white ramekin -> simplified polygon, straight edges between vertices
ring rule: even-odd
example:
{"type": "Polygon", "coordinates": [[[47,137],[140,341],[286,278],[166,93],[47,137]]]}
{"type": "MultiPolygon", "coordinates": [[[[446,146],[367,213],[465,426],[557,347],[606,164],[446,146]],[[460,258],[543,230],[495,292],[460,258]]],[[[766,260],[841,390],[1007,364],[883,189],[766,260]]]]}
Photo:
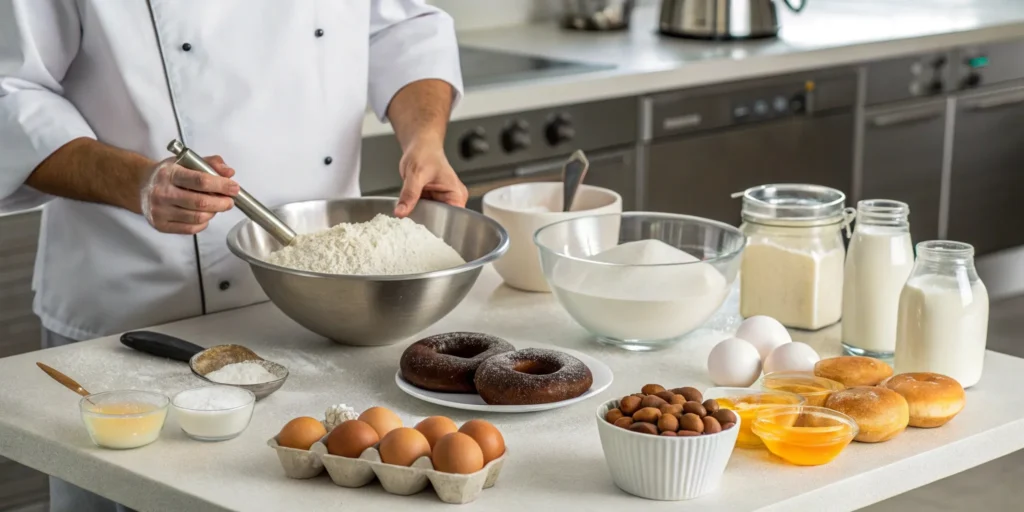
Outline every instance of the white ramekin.
{"type": "Polygon", "coordinates": [[[668,437],[636,433],[609,423],[604,418],[608,411],[618,406],[618,400],[612,400],[601,405],[597,410],[598,429],[607,464],[614,483],[625,492],[647,499],[673,501],[693,499],[713,491],[717,488],[733,451],[739,429],[739,422],[733,427],[718,434],[689,437],[668,437]]]}
{"type": "MultiPolygon", "coordinates": [[[[529,182],[511,185],[490,191],[482,198],[482,213],[502,224],[509,236],[509,248],[506,254],[492,264],[507,285],[521,290],[537,292],[549,292],[550,288],[542,270],[533,236],[538,229],[555,222],[577,217],[622,212],[622,197],[614,191],[584,184],[578,190],[573,212],[561,212],[563,186],[561,182],[529,182]]],[[[617,240],[617,231],[610,237],[617,240]]]]}

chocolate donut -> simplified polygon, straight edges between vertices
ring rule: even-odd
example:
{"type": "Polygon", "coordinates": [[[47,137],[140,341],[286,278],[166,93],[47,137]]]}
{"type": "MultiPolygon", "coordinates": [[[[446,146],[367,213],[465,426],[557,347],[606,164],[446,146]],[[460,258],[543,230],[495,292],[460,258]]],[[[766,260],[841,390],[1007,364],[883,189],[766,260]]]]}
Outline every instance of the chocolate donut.
{"type": "Polygon", "coordinates": [[[476,393],[474,377],[478,367],[487,359],[498,354],[514,351],[515,347],[504,340],[487,334],[464,332],[454,332],[427,337],[414,343],[405,350],[400,361],[401,374],[405,380],[420,388],[434,391],[458,393],[476,393]]]}
{"type": "Polygon", "coordinates": [[[589,390],[593,382],[593,377],[589,369],[582,361],[568,354],[552,350],[530,348],[522,350],[498,354],[484,361],[476,371],[475,382],[477,391],[486,403],[493,405],[518,405],[552,403],[570,399],[581,395],[589,390]]]}

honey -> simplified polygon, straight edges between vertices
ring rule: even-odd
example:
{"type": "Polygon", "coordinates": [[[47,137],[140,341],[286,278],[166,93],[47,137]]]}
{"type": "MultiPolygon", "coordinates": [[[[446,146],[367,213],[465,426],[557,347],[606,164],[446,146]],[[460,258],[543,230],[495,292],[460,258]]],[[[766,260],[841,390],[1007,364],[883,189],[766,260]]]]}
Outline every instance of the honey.
{"type": "MultiPolygon", "coordinates": [[[[732,410],[740,417],[740,422],[736,445],[742,447],[755,448],[763,445],[761,439],[751,431],[751,427],[759,411],[763,409],[783,406],[798,405],[803,402],[803,398],[795,394],[769,391],[765,392],[748,389],[741,389],[747,394],[741,394],[737,396],[714,397],[721,407],[732,410]]],[[[712,390],[709,390],[707,397],[712,395],[712,390]]]]}
{"type": "Polygon", "coordinates": [[[835,459],[855,437],[858,431],[856,424],[852,419],[841,413],[820,407],[808,406],[787,406],[764,410],[758,414],[752,423],[752,432],[759,437],[770,452],[788,462],[795,465],[810,466],[825,464],[835,459]]]}
{"type": "Polygon", "coordinates": [[[823,407],[829,395],[833,392],[845,389],[845,385],[832,380],[816,376],[810,372],[774,372],[765,376],[762,383],[762,388],[768,390],[779,391],[798,394],[806,399],[805,405],[823,407]]]}

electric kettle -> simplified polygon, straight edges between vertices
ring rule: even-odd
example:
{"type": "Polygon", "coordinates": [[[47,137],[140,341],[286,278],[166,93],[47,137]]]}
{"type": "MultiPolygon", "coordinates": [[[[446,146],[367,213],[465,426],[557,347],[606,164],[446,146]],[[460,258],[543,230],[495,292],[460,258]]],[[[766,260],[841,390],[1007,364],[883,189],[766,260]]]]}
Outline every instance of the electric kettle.
{"type": "MultiPolygon", "coordinates": [[[[776,0],[662,0],[659,27],[660,33],[671,36],[704,39],[740,39],[773,37],[778,34],[780,28],[776,0]]],[[[778,0],[795,13],[800,12],[806,6],[807,0],[778,0]]]]}

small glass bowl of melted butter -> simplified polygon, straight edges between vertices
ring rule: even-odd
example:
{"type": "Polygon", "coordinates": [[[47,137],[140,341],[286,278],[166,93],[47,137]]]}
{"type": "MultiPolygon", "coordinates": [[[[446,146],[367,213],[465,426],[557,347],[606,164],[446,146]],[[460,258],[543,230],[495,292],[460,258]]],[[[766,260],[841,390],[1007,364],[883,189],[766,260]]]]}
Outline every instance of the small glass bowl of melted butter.
{"type": "Polygon", "coordinates": [[[805,404],[805,400],[802,396],[788,392],[732,387],[713,387],[704,392],[704,399],[715,398],[721,408],[729,409],[741,417],[740,428],[737,438],[736,446],[744,448],[757,448],[763,446],[761,439],[751,431],[751,426],[758,412],[763,409],[785,406],[793,406],[805,404]]]}
{"type": "Polygon", "coordinates": [[[100,447],[114,449],[129,449],[148,445],[158,438],[165,421],[170,400],[167,396],[154,392],[131,390],[121,390],[93,394],[80,399],[80,409],[83,421],[92,441],[100,447]]]}
{"type": "Polygon", "coordinates": [[[859,432],[856,422],[850,416],[822,407],[798,405],[769,408],[759,411],[751,427],[753,433],[759,437],[770,452],[788,462],[795,465],[808,466],[822,465],[832,461],[844,450],[859,432]]]}
{"type": "Polygon", "coordinates": [[[770,373],[764,376],[761,383],[761,389],[794,393],[804,397],[808,406],[824,406],[826,399],[834,392],[846,389],[842,383],[829,379],[816,376],[811,372],[788,371],[770,373]]]}

